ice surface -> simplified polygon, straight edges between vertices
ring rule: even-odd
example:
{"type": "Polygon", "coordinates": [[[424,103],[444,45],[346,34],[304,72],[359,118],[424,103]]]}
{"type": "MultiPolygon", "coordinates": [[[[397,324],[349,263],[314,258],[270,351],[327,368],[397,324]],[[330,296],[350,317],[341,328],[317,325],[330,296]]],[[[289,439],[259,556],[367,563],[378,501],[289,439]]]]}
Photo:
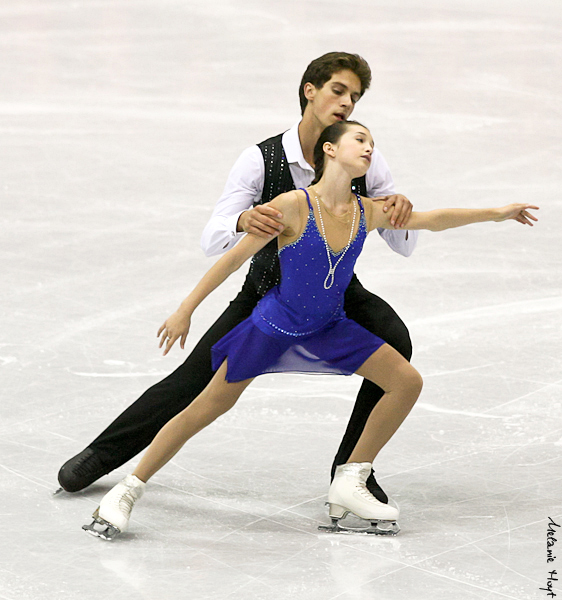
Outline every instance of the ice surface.
{"type": "MultiPolygon", "coordinates": [[[[547,519],[561,521],[562,271],[560,176],[562,8],[557,1],[399,0],[392,2],[228,1],[22,0],[0,6],[1,320],[0,362],[3,388],[0,447],[2,552],[0,598],[8,600],[73,600],[141,598],[351,600],[529,599],[546,597],[548,570],[562,571],[562,540],[554,566],[546,562],[547,519]],[[359,378],[263,376],[251,386],[234,410],[194,440],[155,479],[134,513],[130,531],[111,544],[88,537],[80,530],[104,493],[133,467],[126,465],[80,494],[51,497],[60,465],[84,446],[147,387],[179,365],[186,354],[178,349],[162,359],[156,343],[156,329],[213,261],[199,249],[199,237],[234,160],[243,148],[290,127],[299,117],[297,87],[307,62],[325,52],[338,49],[361,53],[373,67],[373,84],[354,114],[370,127],[401,191],[421,210],[444,206],[484,206],[529,200],[542,206],[537,227],[490,223],[438,234],[422,233],[415,255],[404,260],[373,235],[356,269],[364,285],[390,302],[411,329],[415,363],[426,383],[417,407],[374,465],[384,489],[400,504],[402,533],[395,539],[321,535],[316,526],[328,522],[325,506],[329,468],[352,407],[359,378]]],[[[241,286],[241,271],[202,307],[187,344],[191,348],[241,286]]]]}

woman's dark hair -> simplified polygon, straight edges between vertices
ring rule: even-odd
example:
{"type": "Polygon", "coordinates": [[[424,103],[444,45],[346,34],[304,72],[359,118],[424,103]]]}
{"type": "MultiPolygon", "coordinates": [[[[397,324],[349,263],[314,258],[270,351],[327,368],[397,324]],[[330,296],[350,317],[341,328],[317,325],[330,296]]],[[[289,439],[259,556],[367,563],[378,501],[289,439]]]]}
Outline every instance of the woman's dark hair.
{"type": "Polygon", "coordinates": [[[306,83],[312,83],[317,89],[322,88],[325,83],[330,80],[333,74],[345,70],[349,70],[356,74],[361,83],[361,97],[369,87],[371,82],[371,71],[367,62],[360,55],[341,52],[330,52],[312,61],[308,66],[302,78],[299,90],[299,97],[301,109],[301,114],[303,114],[307,105],[307,100],[304,93],[304,87],[306,83]]]}
{"type": "Polygon", "coordinates": [[[325,153],[323,147],[326,142],[336,144],[351,125],[356,125],[368,129],[363,125],[356,121],[338,121],[323,130],[314,148],[313,158],[315,167],[315,176],[311,185],[317,184],[323,175],[325,163],[325,153]]]}

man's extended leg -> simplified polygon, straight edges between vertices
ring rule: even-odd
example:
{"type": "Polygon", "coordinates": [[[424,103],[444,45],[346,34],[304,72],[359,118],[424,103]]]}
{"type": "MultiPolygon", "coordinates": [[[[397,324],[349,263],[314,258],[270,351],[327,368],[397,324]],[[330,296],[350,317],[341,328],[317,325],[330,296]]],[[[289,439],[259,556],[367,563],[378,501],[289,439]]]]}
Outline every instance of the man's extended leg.
{"type": "MultiPolygon", "coordinates": [[[[384,300],[367,291],[355,277],[348,288],[345,298],[345,309],[347,316],[384,340],[409,361],[412,354],[412,347],[408,331],[404,323],[392,308],[384,300]]],[[[359,391],[348,425],[333,463],[331,473],[332,479],[337,466],[347,462],[363,431],[366,423],[373,409],[384,394],[383,390],[373,383],[365,379],[359,391]]],[[[387,502],[388,498],[377,484],[372,475],[367,481],[368,488],[380,501],[387,502]]]]}
{"type": "Polygon", "coordinates": [[[213,377],[211,365],[211,347],[235,326],[250,315],[259,298],[250,283],[246,281],[242,290],[229,306],[201,339],[184,363],[170,375],[144,392],[142,396],[113,421],[87,448],[64,464],[60,470],[58,476],[60,485],[69,492],[76,492],[88,486],[99,478],[122,465],[148,446],[160,429],[173,417],[180,412],[197,397],[213,377]]]}

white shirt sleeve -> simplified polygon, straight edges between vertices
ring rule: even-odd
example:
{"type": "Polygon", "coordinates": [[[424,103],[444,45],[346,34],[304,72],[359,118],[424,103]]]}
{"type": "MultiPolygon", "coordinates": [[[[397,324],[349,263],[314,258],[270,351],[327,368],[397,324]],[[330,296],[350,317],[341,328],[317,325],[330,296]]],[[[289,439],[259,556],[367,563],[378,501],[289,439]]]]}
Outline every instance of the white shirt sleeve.
{"type": "Polygon", "coordinates": [[[244,150],[235,163],[230,172],[222,194],[218,201],[208,222],[203,231],[201,239],[201,247],[207,257],[223,253],[235,245],[244,234],[236,231],[238,220],[241,213],[252,207],[254,202],[260,198],[262,194],[265,175],[265,170],[263,156],[258,146],[254,145],[244,150]]]}
{"type": "MultiPolygon", "coordinates": [[[[395,194],[394,182],[387,163],[379,150],[375,148],[373,152],[371,164],[366,175],[367,193],[369,197],[383,196],[395,194]]],[[[409,231],[378,228],[378,232],[392,250],[406,257],[410,256],[414,252],[418,237],[418,231],[409,231]]]]}

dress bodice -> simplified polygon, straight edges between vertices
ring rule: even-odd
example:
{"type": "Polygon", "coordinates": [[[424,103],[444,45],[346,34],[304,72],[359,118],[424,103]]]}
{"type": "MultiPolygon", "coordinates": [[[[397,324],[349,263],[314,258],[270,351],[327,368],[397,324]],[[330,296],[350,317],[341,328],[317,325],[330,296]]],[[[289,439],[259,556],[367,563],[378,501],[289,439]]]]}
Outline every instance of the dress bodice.
{"type": "MultiPolygon", "coordinates": [[[[367,233],[364,208],[358,195],[357,197],[360,213],[357,231],[342,259],[335,270],[333,285],[327,290],[324,284],[330,268],[328,259],[326,245],[318,227],[308,193],[305,189],[309,211],[304,230],[297,240],[279,249],[279,259],[281,270],[281,283],[269,291],[260,301],[255,312],[260,318],[255,318],[254,323],[261,328],[265,326],[271,333],[272,329],[283,335],[300,336],[309,335],[324,327],[329,323],[345,316],[343,309],[344,295],[352,277],[355,263],[362,249],[367,233]]],[[[335,253],[330,247],[331,263],[335,265],[345,249],[335,253]]]]}

